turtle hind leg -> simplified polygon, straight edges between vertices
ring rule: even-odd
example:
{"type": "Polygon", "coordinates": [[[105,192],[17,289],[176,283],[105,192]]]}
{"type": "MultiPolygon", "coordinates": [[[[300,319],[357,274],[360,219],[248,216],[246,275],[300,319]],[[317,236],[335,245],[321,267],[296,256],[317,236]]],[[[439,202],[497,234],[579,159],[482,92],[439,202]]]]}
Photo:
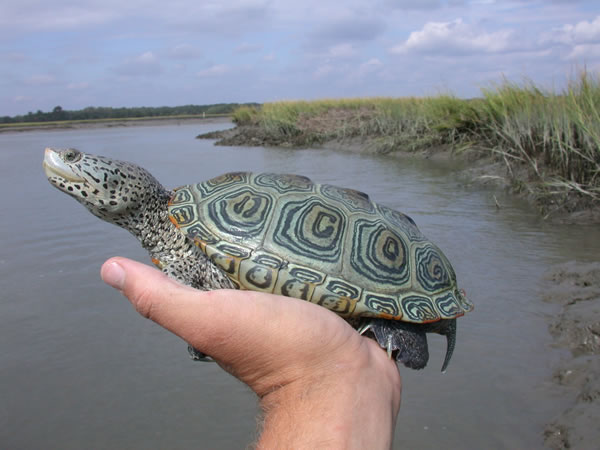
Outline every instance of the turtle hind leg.
{"type": "Polygon", "coordinates": [[[447,342],[447,349],[445,358],[443,364],[442,368],[442,372],[445,373],[453,353],[456,343],[456,333],[457,329],[456,324],[456,319],[443,319],[437,322],[430,323],[426,325],[426,332],[434,332],[446,336],[447,342]]]}
{"type": "Polygon", "coordinates": [[[362,334],[369,330],[382,348],[386,349],[390,356],[395,354],[395,360],[412,369],[423,369],[427,364],[429,357],[427,340],[425,331],[422,326],[415,324],[399,321],[380,319],[371,319],[358,330],[362,334]]]}
{"type": "Polygon", "coordinates": [[[188,352],[190,356],[190,358],[194,361],[211,362],[215,362],[211,357],[200,351],[196,349],[192,346],[188,344],[188,352]]]}

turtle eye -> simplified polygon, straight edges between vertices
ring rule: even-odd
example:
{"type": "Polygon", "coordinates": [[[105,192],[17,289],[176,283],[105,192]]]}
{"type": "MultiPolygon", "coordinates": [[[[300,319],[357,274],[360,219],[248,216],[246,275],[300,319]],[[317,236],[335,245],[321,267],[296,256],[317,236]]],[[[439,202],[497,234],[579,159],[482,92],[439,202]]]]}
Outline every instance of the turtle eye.
{"type": "Polygon", "coordinates": [[[72,149],[68,149],[64,151],[62,156],[65,161],[65,162],[72,163],[79,161],[81,159],[82,155],[78,150],[72,149]]]}

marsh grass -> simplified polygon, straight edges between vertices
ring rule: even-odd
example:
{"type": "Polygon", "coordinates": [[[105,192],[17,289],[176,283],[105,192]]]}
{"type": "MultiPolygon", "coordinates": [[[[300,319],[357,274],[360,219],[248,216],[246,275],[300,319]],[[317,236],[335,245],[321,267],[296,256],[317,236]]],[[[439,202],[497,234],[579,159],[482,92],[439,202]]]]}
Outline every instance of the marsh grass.
{"type": "Polygon", "coordinates": [[[234,112],[234,119],[238,124],[259,126],[271,141],[303,146],[324,142],[328,140],[358,137],[369,137],[380,143],[379,151],[383,153],[397,150],[412,151],[448,148],[455,150],[474,148],[504,161],[515,182],[525,181],[537,195],[574,193],[596,201],[600,201],[600,83],[597,76],[583,72],[559,93],[542,89],[529,82],[519,84],[504,80],[499,84],[483,90],[481,98],[465,100],[447,94],[421,98],[367,98],[277,102],[264,104],[260,109],[244,107],[234,112]],[[527,180],[521,180],[522,172],[521,168],[526,168],[527,180]]]}
{"type": "Polygon", "coordinates": [[[533,178],[539,182],[537,187],[550,193],[572,191],[596,200],[600,199],[600,84],[597,78],[583,72],[577,80],[571,82],[565,90],[559,94],[539,89],[531,83],[519,86],[506,81],[495,89],[484,91],[484,100],[478,107],[478,125],[476,132],[485,148],[500,155],[510,168],[515,162],[524,163],[530,168],[533,178]]]}

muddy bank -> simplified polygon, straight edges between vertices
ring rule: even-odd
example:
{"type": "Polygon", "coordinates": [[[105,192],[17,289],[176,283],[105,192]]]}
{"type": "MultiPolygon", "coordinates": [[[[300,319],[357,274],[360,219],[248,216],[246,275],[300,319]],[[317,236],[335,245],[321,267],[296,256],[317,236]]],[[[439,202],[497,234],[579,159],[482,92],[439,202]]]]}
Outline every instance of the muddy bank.
{"type": "Polygon", "coordinates": [[[291,147],[296,146],[291,140],[287,142],[276,139],[264,132],[261,128],[252,126],[237,126],[229,129],[209,132],[197,136],[198,139],[216,139],[215,145],[226,146],[268,146],[291,147]]]}
{"type": "Polygon", "coordinates": [[[197,136],[200,139],[216,139],[215,144],[223,146],[260,146],[289,148],[322,147],[349,152],[382,155],[398,158],[403,157],[418,157],[439,160],[458,160],[466,163],[461,172],[466,182],[483,185],[490,185],[527,199],[533,205],[537,208],[545,219],[561,223],[600,224],[600,205],[583,196],[571,194],[567,195],[539,195],[539,191],[535,190],[529,180],[529,172],[527,166],[515,164],[508,165],[491,157],[489,153],[473,147],[463,151],[457,151],[446,145],[433,145],[429,146],[419,143],[417,150],[405,145],[396,138],[384,137],[353,137],[342,139],[327,139],[321,129],[316,133],[306,130],[303,134],[281,138],[266,132],[258,126],[237,126],[230,129],[211,132],[197,136]]]}
{"type": "Polygon", "coordinates": [[[555,303],[561,306],[560,312],[551,323],[550,330],[558,346],[569,349],[571,356],[561,363],[553,375],[553,381],[562,387],[570,398],[571,406],[557,415],[553,422],[547,425],[544,434],[546,445],[552,448],[597,448],[600,441],[600,263],[587,264],[571,262],[554,267],[546,275],[543,297],[547,301],[555,303]]]}

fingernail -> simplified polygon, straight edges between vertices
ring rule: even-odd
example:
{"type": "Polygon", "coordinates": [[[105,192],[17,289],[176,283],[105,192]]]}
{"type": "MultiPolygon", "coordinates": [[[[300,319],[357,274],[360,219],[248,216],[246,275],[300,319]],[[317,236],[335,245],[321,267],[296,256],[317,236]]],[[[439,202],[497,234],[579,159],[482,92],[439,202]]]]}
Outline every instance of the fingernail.
{"type": "Polygon", "coordinates": [[[101,274],[102,280],[106,283],[114,288],[119,290],[123,290],[125,282],[125,271],[118,263],[114,262],[110,262],[102,267],[101,274]]]}

